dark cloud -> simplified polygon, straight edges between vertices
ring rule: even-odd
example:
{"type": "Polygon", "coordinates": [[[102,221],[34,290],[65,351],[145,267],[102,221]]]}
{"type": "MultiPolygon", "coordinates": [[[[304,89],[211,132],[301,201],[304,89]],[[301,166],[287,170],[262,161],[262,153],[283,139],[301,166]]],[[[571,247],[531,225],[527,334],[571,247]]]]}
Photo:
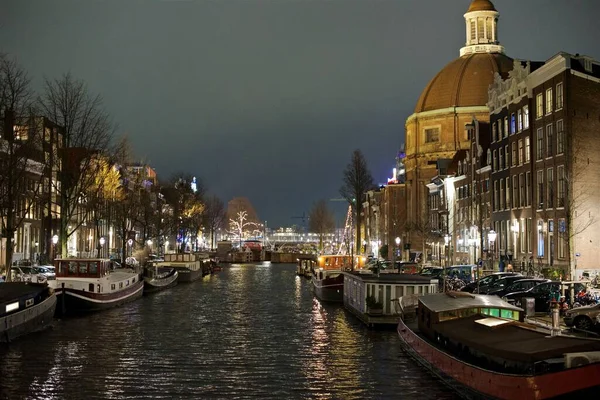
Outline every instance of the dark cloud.
{"type": "MultiPolygon", "coordinates": [[[[75,1],[4,1],[0,21],[0,50],[15,54],[34,78],[39,89],[43,75],[55,77],[67,71],[86,81],[92,91],[103,94],[108,110],[124,133],[128,134],[139,156],[154,165],[162,178],[184,170],[202,177],[210,191],[227,200],[235,196],[248,196],[261,218],[269,220],[269,225],[287,225],[298,221],[289,218],[309,210],[314,200],[338,197],[342,171],[354,148],[363,149],[376,181],[383,182],[390,173],[402,137],[405,118],[410,115],[422,88],[446,63],[457,57],[466,35],[463,17],[470,0],[313,0],[75,1]]],[[[544,60],[561,50],[600,57],[600,29],[595,20],[600,13],[600,3],[596,1],[496,0],[495,4],[500,13],[499,38],[511,57],[544,60]]],[[[343,205],[333,204],[343,216],[343,205]]]]}

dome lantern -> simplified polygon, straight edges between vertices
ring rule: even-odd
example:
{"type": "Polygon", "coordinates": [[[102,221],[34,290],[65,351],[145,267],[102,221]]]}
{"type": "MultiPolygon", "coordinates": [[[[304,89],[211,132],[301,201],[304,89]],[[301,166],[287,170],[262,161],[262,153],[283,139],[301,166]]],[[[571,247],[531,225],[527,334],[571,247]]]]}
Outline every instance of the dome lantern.
{"type": "Polygon", "coordinates": [[[497,30],[497,25],[499,14],[490,0],[472,0],[469,8],[464,15],[466,26],[466,45],[460,51],[460,56],[476,53],[504,53],[504,48],[499,44],[497,30]]]}

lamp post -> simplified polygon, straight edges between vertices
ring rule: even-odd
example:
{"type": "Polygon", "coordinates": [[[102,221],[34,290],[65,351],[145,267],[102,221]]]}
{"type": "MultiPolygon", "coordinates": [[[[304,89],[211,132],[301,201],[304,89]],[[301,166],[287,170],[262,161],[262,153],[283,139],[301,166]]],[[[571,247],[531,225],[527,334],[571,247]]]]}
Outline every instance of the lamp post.
{"type": "Polygon", "coordinates": [[[56,259],[56,246],[58,242],[59,238],[58,235],[54,234],[52,238],[53,250],[53,259],[56,259]]]}
{"type": "Polygon", "coordinates": [[[127,242],[130,249],[130,253],[129,256],[132,256],[132,251],[133,241],[132,239],[128,239],[128,241],[127,242]]]}
{"type": "Polygon", "coordinates": [[[100,258],[100,256],[101,250],[105,243],[106,243],[106,239],[104,237],[100,237],[99,242],[97,257],[100,258]]]}
{"type": "MultiPolygon", "coordinates": [[[[394,250],[394,269],[396,266],[396,257],[399,251],[399,247],[401,242],[401,239],[398,237],[396,237],[395,240],[396,247],[394,250]]],[[[398,272],[400,272],[399,268],[398,267],[398,272]]]]}
{"type": "Polygon", "coordinates": [[[148,239],[147,242],[148,248],[149,246],[149,251],[152,252],[152,247],[153,241],[150,239],[148,239]]]}
{"type": "Polygon", "coordinates": [[[492,271],[494,270],[494,266],[495,246],[495,242],[497,235],[495,231],[491,229],[488,233],[488,238],[490,245],[491,254],[492,266],[492,271]]]}
{"type": "Polygon", "coordinates": [[[449,254],[449,245],[451,237],[448,233],[444,235],[445,246],[446,260],[446,261],[445,265],[443,269],[443,291],[445,291],[446,285],[446,269],[448,266],[450,261],[449,254]]]}

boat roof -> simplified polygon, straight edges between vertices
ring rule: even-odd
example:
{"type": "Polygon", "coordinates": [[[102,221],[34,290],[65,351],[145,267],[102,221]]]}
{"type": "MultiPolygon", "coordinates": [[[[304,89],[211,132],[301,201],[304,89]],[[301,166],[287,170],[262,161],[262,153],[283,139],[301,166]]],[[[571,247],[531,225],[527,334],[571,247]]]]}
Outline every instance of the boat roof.
{"type": "Polygon", "coordinates": [[[353,271],[348,271],[343,273],[354,276],[366,282],[404,283],[415,284],[429,284],[433,281],[438,282],[438,279],[431,279],[433,278],[414,274],[398,273],[381,273],[378,275],[368,270],[357,270],[353,271]]]}
{"type": "Polygon", "coordinates": [[[0,304],[8,302],[15,301],[22,296],[35,295],[45,290],[46,290],[46,285],[40,284],[36,284],[21,282],[6,282],[4,283],[0,283],[0,304]]]}
{"type": "Polygon", "coordinates": [[[516,311],[523,311],[523,310],[503,300],[499,297],[494,295],[485,295],[473,294],[465,292],[446,292],[444,293],[439,293],[426,295],[419,297],[419,302],[424,305],[427,309],[437,313],[441,312],[468,308],[489,307],[501,308],[516,311]]]}
{"type": "Polygon", "coordinates": [[[594,351],[600,351],[600,340],[561,335],[551,336],[526,324],[515,321],[497,324],[489,323],[483,324],[476,321],[495,319],[499,321],[507,321],[502,319],[478,315],[446,321],[436,324],[435,330],[450,339],[490,356],[495,356],[503,359],[524,362],[535,362],[555,358],[562,358],[567,353],[594,351]]]}

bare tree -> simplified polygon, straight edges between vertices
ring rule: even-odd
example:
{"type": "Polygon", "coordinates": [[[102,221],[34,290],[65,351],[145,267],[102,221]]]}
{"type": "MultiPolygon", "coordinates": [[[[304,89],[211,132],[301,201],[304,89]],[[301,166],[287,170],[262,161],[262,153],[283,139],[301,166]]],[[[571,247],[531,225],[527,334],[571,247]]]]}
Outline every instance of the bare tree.
{"type": "Polygon", "coordinates": [[[319,252],[323,252],[323,241],[325,234],[334,232],[335,226],[335,220],[332,211],[329,209],[325,200],[321,199],[312,206],[309,218],[309,227],[310,231],[319,235],[319,252]]]}
{"type": "Polygon", "coordinates": [[[27,73],[14,59],[4,55],[0,55],[0,109],[3,114],[3,122],[1,126],[0,143],[0,239],[5,241],[5,254],[4,260],[7,270],[7,280],[11,279],[10,269],[14,252],[14,235],[32,210],[36,210],[43,182],[43,168],[42,133],[33,114],[33,94],[30,88],[30,80],[27,73]]]}
{"type": "Polygon", "coordinates": [[[246,211],[239,211],[235,218],[230,218],[229,223],[230,229],[230,233],[238,237],[240,248],[242,245],[242,241],[252,235],[253,233],[260,232],[259,225],[258,223],[248,220],[248,215],[246,211]]]}
{"type": "Polygon", "coordinates": [[[69,72],[60,78],[53,80],[46,78],[44,94],[39,98],[39,104],[43,114],[64,128],[59,154],[49,158],[59,164],[60,177],[58,182],[51,182],[61,198],[60,229],[59,237],[62,255],[67,256],[67,239],[86,221],[90,210],[86,207],[81,207],[81,199],[84,193],[88,193],[93,186],[98,165],[92,155],[105,153],[109,148],[113,136],[114,126],[103,108],[103,101],[99,95],[93,96],[88,90],[83,81],[76,79],[69,72]]]}
{"type": "Polygon", "coordinates": [[[374,182],[371,174],[368,168],[367,163],[361,151],[357,149],[353,153],[350,161],[343,173],[343,185],[340,189],[340,194],[346,199],[353,209],[355,215],[356,237],[356,249],[359,249],[361,244],[361,235],[360,228],[362,220],[363,198],[366,192],[374,187],[374,182]]]}
{"type": "Polygon", "coordinates": [[[204,226],[209,233],[211,249],[216,247],[216,233],[218,229],[223,228],[226,214],[225,207],[223,201],[213,194],[207,198],[206,201],[204,215],[204,226]]]}

